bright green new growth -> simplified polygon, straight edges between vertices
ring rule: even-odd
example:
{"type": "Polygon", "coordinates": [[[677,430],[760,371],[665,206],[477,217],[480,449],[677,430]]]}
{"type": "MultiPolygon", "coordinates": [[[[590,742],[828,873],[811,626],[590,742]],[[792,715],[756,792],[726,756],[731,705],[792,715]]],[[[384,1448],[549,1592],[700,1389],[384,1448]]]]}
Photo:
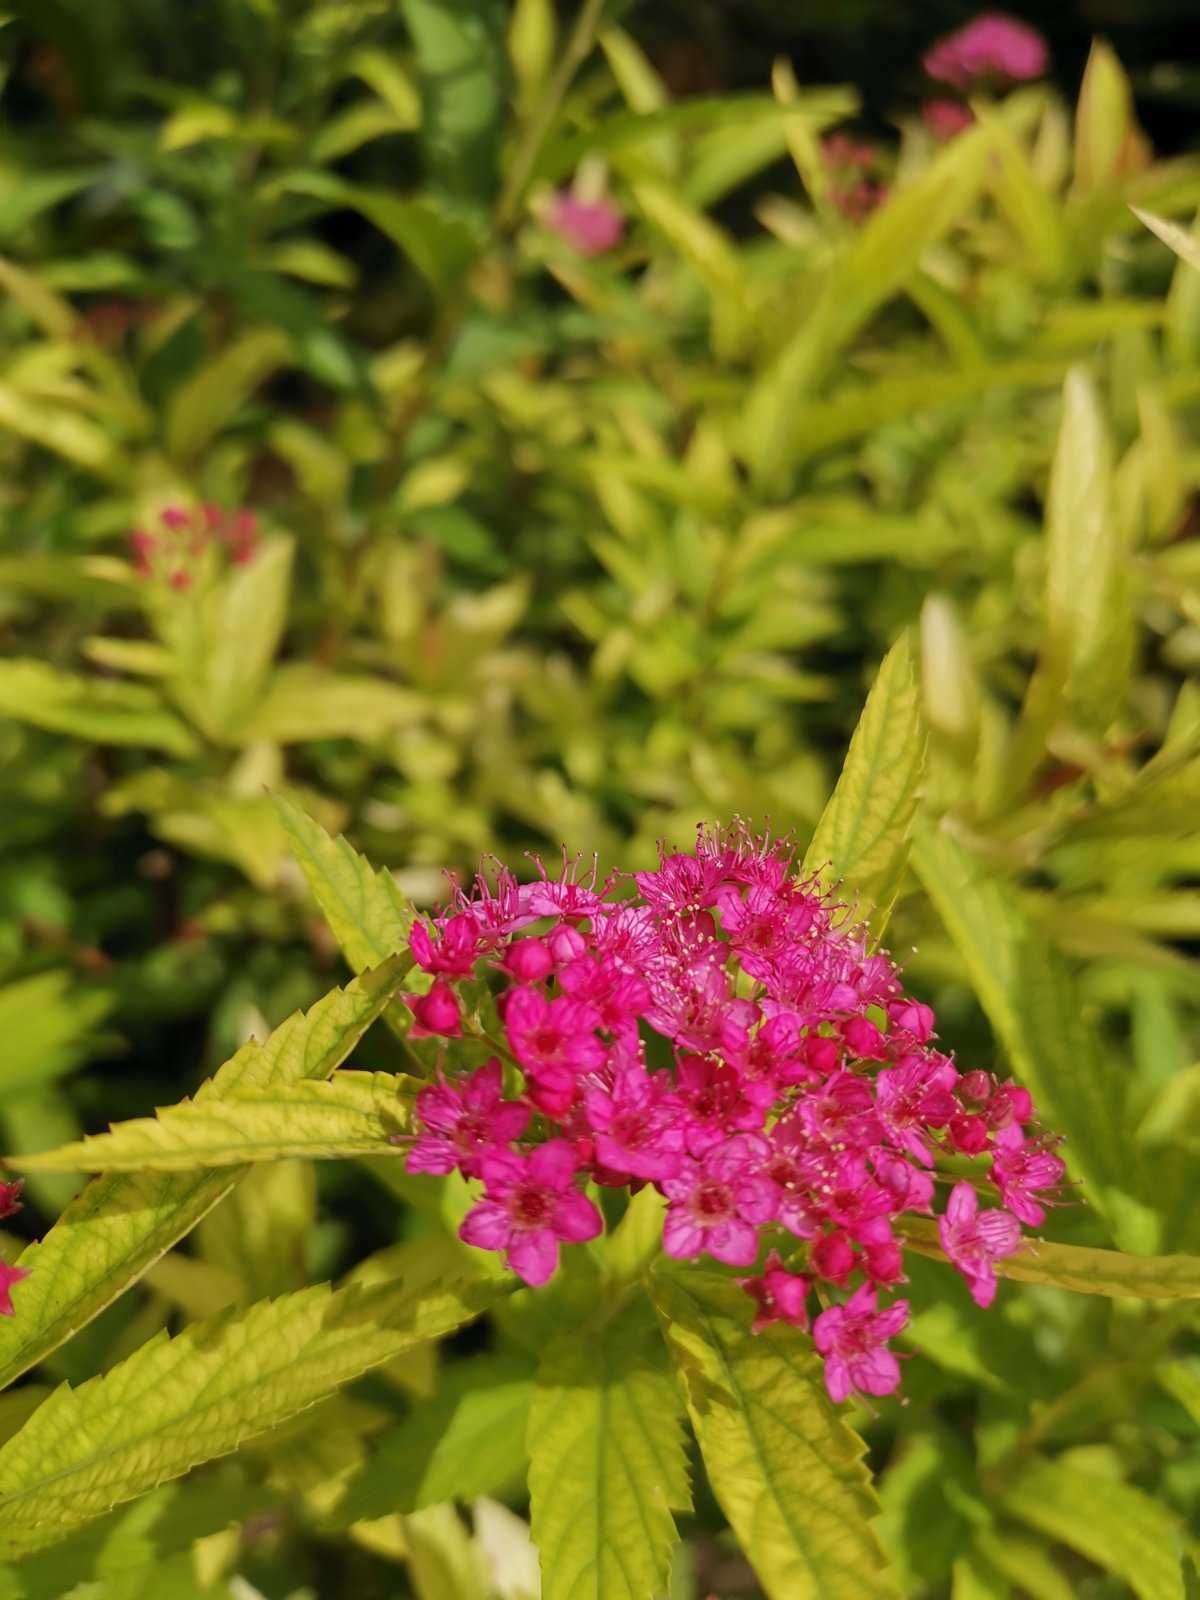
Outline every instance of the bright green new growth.
{"type": "Polygon", "coordinates": [[[831,1404],[823,1389],[819,1358],[789,1327],[776,1325],[752,1336],[748,1301],[731,1278],[705,1271],[661,1271],[654,1277],[653,1294],[712,1488],[771,1600],[860,1600],[866,1595],[884,1597],[894,1594],[884,1554],[870,1523],[879,1509],[863,1459],[864,1445],[831,1404]]]}
{"type": "Polygon", "coordinates": [[[543,1600],[642,1600],[666,1592],[676,1533],[671,1511],[691,1509],[680,1402],[644,1296],[604,1308],[580,1328],[566,1330],[550,1344],[539,1366],[529,1429],[532,1531],[543,1563],[543,1600]]]}
{"type": "MultiPolygon", "coordinates": [[[[0,1321],[0,1385],[9,1382],[87,1323],[193,1227],[237,1183],[236,1171],[106,1176],[92,1182],[68,1207],[43,1239],[26,1250],[18,1260],[31,1274],[22,1289],[16,1317],[0,1321]]],[[[307,1013],[289,1018],[261,1045],[251,1040],[199,1091],[196,1102],[228,1092],[328,1077],[350,1052],[393,997],[402,981],[403,963],[393,961],[328,995],[307,1013]]]]}
{"type": "Polygon", "coordinates": [[[333,1392],[341,1384],[421,1343],[444,1335],[479,1313],[497,1294],[495,1286],[476,1283],[412,1298],[399,1283],[371,1290],[318,1287],[256,1305],[240,1316],[192,1324],[173,1340],[161,1335],[106,1374],[80,1386],[59,1388],[0,1451],[0,1556],[13,1557],[44,1548],[83,1523],[206,1460],[221,1456],[333,1392]]]}
{"type": "Polygon", "coordinates": [[[391,1138],[408,1130],[413,1081],[388,1074],[341,1071],[334,1081],[312,1080],[236,1090],[160,1109],[156,1116],[115,1125],[111,1132],[89,1137],[46,1154],[23,1158],[14,1164],[27,1170],[102,1171],[183,1171],[202,1166],[226,1166],[299,1157],[318,1159],[387,1154],[391,1138]]]}

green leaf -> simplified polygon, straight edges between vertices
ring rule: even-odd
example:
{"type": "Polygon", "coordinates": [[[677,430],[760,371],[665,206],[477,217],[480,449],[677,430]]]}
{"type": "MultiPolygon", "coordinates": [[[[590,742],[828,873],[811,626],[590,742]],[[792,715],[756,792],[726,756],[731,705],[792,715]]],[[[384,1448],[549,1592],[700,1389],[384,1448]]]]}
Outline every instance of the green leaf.
{"type": "Polygon", "coordinates": [[[103,993],[79,989],[77,980],[63,970],[41,973],[0,988],[0,1037],[5,1043],[0,1060],[0,1100],[13,1097],[50,1082],[72,1069],[86,1050],[91,1032],[111,1007],[111,998],[103,993]]]}
{"type": "MultiPolygon", "coordinates": [[[[237,1168],[212,1173],[107,1175],[94,1181],[68,1207],[42,1240],[26,1249],[18,1260],[31,1274],[17,1289],[16,1316],[0,1321],[0,1386],[5,1385],[81,1328],[130,1285],[232,1189],[240,1175],[237,1168]]],[[[267,1088],[276,1084],[328,1077],[356,1045],[399,988],[405,963],[389,962],[285,1021],[263,1044],[248,1041],[197,1096],[267,1088]]]]}
{"type": "Polygon", "coordinates": [[[1136,167],[1139,143],[1144,143],[1137,126],[1131,85],[1112,47],[1100,38],[1092,43],[1081,85],[1075,120],[1074,178],[1076,188],[1082,195],[1111,185],[1136,167]]]}
{"type": "Polygon", "coordinates": [[[402,1422],[375,1438],[367,1466],[351,1481],[336,1513],[339,1526],[396,1512],[407,1513],[450,1500],[468,1501],[479,1495],[502,1496],[523,1483],[527,1461],[526,1430],[535,1387],[529,1362],[509,1356],[485,1355],[457,1364],[444,1373],[435,1396],[415,1406],[402,1422]]]}
{"type": "Polygon", "coordinates": [[[196,458],[264,380],[287,363],[291,350],[291,339],[279,328],[264,328],[248,331],[224,346],[222,350],[172,392],[165,416],[166,445],[174,458],[188,461],[196,458]]]}
{"type": "MultiPolygon", "coordinates": [[[[997,1276],[1082,1293],[1117,1298],[1139,1298],[1149,1300],[1200,1299],[1200,1257],[1187,1255],[1146,1256],[1089,1247],[1077,1247],[1031,1238],[1017,1254],[993,1263],[997,1276]]],[[[938,1241],[937,1224],[931,1220],[909,1217],[897,1224],[907,1246],[934,1259],[946,1259],[938,1241]]]]}
{"type": "Polygon", "coordinates": [[[42,1154],[13,1159],[22,1170],[115,1171],[179,1171],[294,1158],[326,1159],[387,1153],[391,1137],[409,1127],[408,1097],[411,1081],[388,1074],[341,1071],[333,1081],[302,1081],[254,1090],[213,1095],[159,1109],[153,1118],[140,1118],[114,1125],[112,1130],[42,1154]]]}
{"type": "Polygon", "coordinates": [[[329,672],[313,664],[293,663],[282,666],[272,675],[260,700],[239,728],[239,737],[246,741],[265,740],[274,743],[293,743],[332,738],[357,738],[368,744],[386,737],[393,729],[418,721],[425,708],[425,700],[410,689],[377,678],[329,672]]]}
{"type": "Polygon", "coordinates": [[[907,862],[914,815],[924,769],[926,742],[912,643],[905,634],[885,656],[853,736],[843,769],[806,852],[804,864],[806,871],[825,871],[858,898],[856,908],[878,933],[892,906],[907,862]]]}
{"type": "Polygon", "coordinates": [[[1200,242],[1191,231],[1167,219],[1133,205],[1129,208],[1148,229],[1159,237],[1179,258],[1190,266],[1200,270],[1200,242]]]}
{"type": "Polygon", "coordinates": [[[1046,512],[1047,532],[1046,636],[1042,668],[1055,686],[1063,682],[1072,707],[1087,725],[1103,732],[1124,703],[1133,647],[1133,616],[1128,586],[1128,553],[1112,509],[1112,462],[1106,425],[1096,390],[1085,372],[1078,368],[1069,373],[1064,386],[1063,413],[1051,473],[1046,512]]]}
{"type": "Polygon", "coordinates": [[[754,384],[745,407],[742,435],[744,453],[759,484],[780,481],[793,460],[794,415],[801,402],[811,397],[833,366],[838,354],[882,304],[904,287],[932,246],[973,206],[985,181],[993,144],[988,130],[977,126],[950,143],[917,178],[897,190],[865,225],[831,267],[822,290],[814,296],[798,327],[754,384]]]}
{"type": "Polygon", "coordinates": [[[225,1454],[323,1398],[363,1372],[475,1318],[499,1292],[496,1285],[478,1282],[413,1296],[400,1285],[336,1290],[321,1286],[260,1303],[244,1313],[194,1324],[172,1339],[161,1333],[107,1373],[77,1387],[59,1388],[0,1451],[0,1556],[12,1557],[47,1547],[96,1516],[204,1462],[225,1454]]]}
{"type": "Polygon", "coordinates": [[[691,1509],[679,1400],[646,1301],[640,1294],[616,1310],[580,1327],[565,1329],[550,1345],[540,1365],[529,1423],[531,1526],[541,1560],[543,1600],[647,1600],[667,1589],[671,1552],[677,1538],[671,1511],[691,1509]]]}
{"type": "Polygon", "coordinates": [[[498,136],[507,67],[504,38],[508,11],[500,0],[402,0],[401,8],[414,42],[419,71],[422,103],[421,131],[429,174],[435,186],[456,197],[484,204],[497,187],[498,136]]]}
{"type": "Polygon", "coordinates": [[[174,650],[176,665],[171,682],[176,698],[198,727],[214,740],[233,741],[261,694],[286,625],[293,546],[290,538],[271,538],[249,563],[234,568],[221,582],[203,594],[185,596],[182,608],[172,594],[160,611],[160,626],[165,642],[174,650]]]}
{"type": "Polygon", "coordinates": [[[148,687],[85,677],[60,671],[37,660],[13,659],[0,661],[0,715],[98,744],[145,746],[180,756],[196,754],[197,744],[191,732],[163,703],[159,693],[148,687]]]}
{"type": "Polygon", "coordinates": [[[1082,1018],[1074,984],[1059,951],[1027,918],[1011,885],[987,876],[984,867],[944,830],[919,832],[913,846],[913,863],[941,919],[957,947],[977,996],[1019,1077],[1033,1093],[1043,1122],[1067,1136],[1065,1157],[1098,1206],[1118,1228],[1118,1241],[1154,1248],[1126,1216],[1154,1200],[1155,1184],[1148,1181],[1132,1139],[1125,1137],[1124,1080],[1082,1018]]]}
{"type": "Polygon", "coordinates": [[[711,1486],[770,1600],[882,1600],[897,1593],[872,1523],[880,1510],[862,1459],[866,1447],[829,1402],[823,1389],[820,1360],[810,1345],[789,1328],[769,1327],[757,1336],[750,1335],[751,1303],[733,1279],[712,1272],[692,1270],[656,1273],[653,1291],[667,1341],[677,1366],[711,1486]]]}
{"type": "Polygon", "coordinates": [[[430,195],[409,198],[347,182],[329,173],[316,171],[287,174],[277,185],[281,191],[310,197],[336,208],[345,207],[357,211],[396,244],[434,287],[442,287],[456,280],[475,258],[482,238],[476,220],[460,214],[430,195]]]}
{"type": "Polygon", "coordinates": [[[1047,1460],[1038,1460],[1024,1470],[1004,1498],[1003,1509],[1036,1529],[1056,1539],[1127,1581],[1139,1600],[1184,1600],[1180,1529],[1174,1516],[1161,1504],[1131,1486],[1047,1460]]]}
{"type": "Polygon", "coordinates": [[[123,484],[129,477],[132,465],[109,431],[87,417],[62,405],[49,404],[7,382],[0,382],[0,426],[38,446],[55,452],[74,464],[114,484],[123,484]]]}
{"type": "Polygon", "coordinates": [[[415,913],[388,871],[373,869],[343,837],[333,838],[293,802],[276,794],[274,800],[291,841],[296,859],[338,943],[351,967],[358,973],[405,949],[415,913]]]}

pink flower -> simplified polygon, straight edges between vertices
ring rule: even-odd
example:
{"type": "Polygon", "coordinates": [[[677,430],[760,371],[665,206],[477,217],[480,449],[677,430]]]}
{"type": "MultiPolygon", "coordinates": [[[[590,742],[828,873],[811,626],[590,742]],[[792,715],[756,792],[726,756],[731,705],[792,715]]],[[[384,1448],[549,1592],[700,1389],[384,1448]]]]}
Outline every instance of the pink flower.
{"type": "Polygon", "coordinates": [[[953,1064],[942,1056],[905,1056],[897,1066],[880,1071],[876,1080],[879,1115],[891,1141],[927,1166],[931,1162],[927,1134],[928,1129],[945,1126],[958,1109],[952,1092],[958,1076],[953,1064]]]}
{"type": "Polygon", "coordinates": [[[610,1173],[651,1182],[677,1177],[684,1161],[684,1130],[675,1108],[666,1101],[662,1076],[651,1077],[636,1067],[615,1073],[611,1089],[589,1089],[584,1098],[585,1115],[594,1135],[595,1158],[610,1173]]]}
{"type": "Polygon", "coordinates": [[[958,101],[947,99],[934,99],[923,103],[920,108],[921,118],[930,134],[940,143],[948,142],[966,130],[975,120],[970,108],[958,101]]]}
{"type": "Polygon", "coordinates": [[[972,1297],[979,1306],[987,1308],[994,1300],[997,1284],[992,1262],[1012,1254],[1020,1246],[1020,1228],[1016,1219],[1006,1211],[997,1209],[978,1211],[978,1195],[970,1183],[960,1182],[951,1190],[945,1215],[938,1219],[939,1239],[948,1259],[966,1278],[972,1297]]]}
{"type": "Polygon", "coordinates": [[[25,1181],[18,1179],[10,1182],[0,1181],[0,1220],[13,1215],[22,1208],[21,1196],[25,1181]]]}
{"type": "Polygon", "coordinates": [[[1063,1161],[1038,1144],[1030,1143],[1015,1149],[1001,1149],[994,1158],[990,1175],[999,1190],[1003,1205],[1021,1222],[1033,1227],[1039,1227],[1045,1221],[1045,1208],[1037,1197],[1039,1191],[1056,1188],[1063,1180],[1066,1169],[1063,1161]]]}
{"type": "Polygon", "coordinates": [[[758,1308],[751,1330],[755,1335],[776,1321],[782,1321],[791,1326],[807,1330],[809,1324],[807,1301],[810,1284],[806,1277],[786,1271],[777,1251],[770,1251],[760,1275],[739,1280],[741,1288],[754,1299],[758,1308]]]}
{"type": "Polygon", "coordinates": [[[11,1316],[15,1313],[10,1291],[16,1284],[29,1276],[28,1270],[0,1261],[0,1315],[11,1316]]]}
{"type": "Polygon", "coordinates": [[[530,1095],[536,1105],[550,1115],[561,1116],[577,1099],[579,1075],[604,1063],[605,1049],[594,1033],[599,1020],[596,1010],[585,1003],[563,995],[549,1001],[539,989],[527,985],[510,991],[504,1007],[504,1024],[513,1054],[531,1080],[530,1095]]]}
{"type": "Polygon", "coordinates": [[[893,1392],[901,1381],[898,1360],[886,1347],[886,1341],[903,1329],[908,1319],[908,1301],[896,1301],[883,1312],[876,1311],[876,1288],[864,1283],[844,1305],[833,1306],[820,1314],[814,1323],[813,1334],[817,1349],[825,1358],[825,1383],[831,1399],[840,1404],[854,1392],[878,1397],[893,1392]]]}
{"type": "Polygon", "coordinates": [[[410,935],[410,949],[414,960],[424,971],[456,977],[465,977],[472,973],[478,956],[480,943],[477,925],[471,917],[461,913],[451,917],[440,926],[435,940],[422,921],[414,922],[410,935]]]}
{"type": "Polygon", "coordinates": [[[758,1253],[757,1227],[771,1218],[775,1208],[774,1189],[759,1171],[770,1150],[765,1140],[755,1135],[743,1133],[708,1151],[700,1161],[689,1161],[677,1177],[663,1181],[660,1187],[670,1203],[664,1224],[663,1249],[675,1259],[688,1259],[704,1252],[731,1266],[752,1265],[758,1253]]]}
{"type": "Polygon", "coordinates": [[[924,56],[922,65],[930,77],[962,89],[967,89],[988,78],[1017,82],[1037,78],[1045,72],[1048,62],[1048,52],[1045,40],[1037,30],[1004,13],[985,13],[935,44],[924,56]]]}
{"type": "Polygon", "coordinates": [[[607,252],[619,243],[624,232],[625,222],[621,213],[607,197],[584,201],[571,191],[559,191],[552,198],[545,212],[546,225],[580,255],[590,257],[607,252]]]}
{"type": "Polygon", "coordinates": [[[411,1031],[414,1038],[431,1036],[454,1037],[461,1035],[461,1013],[457,996],[445,981],[439,977],[425,995],[408,995],[404,997],[414,1016],[414,1024],[411,1031]]]}
{"type": "Polygon", "coordinates": [[[427,1131],[416,1138],[408,1152],[407,1171],[445,1175],[457,1169],[466,1176],[478,1177],[483,1155],[520,1137],[529,1121],[530,1108],[522,1102],[503,1100],[501,1065],[494,1057],[458,1085],[443,1081],[420,1090],[415,1101],[417,1118],[427,1131]]]}
{"type": "Polygon", "coordinates": [[[676,1092],[673,1098],[682,1113],[680,1122],[689,1154],[698,1157],[722,1142],[734,1131],[753,1131],[762,1128],[763,1111],[744,1096],[740,1076],[730,1067],[708,1058],[686,1056],[678,1060],[675,1074],[676,1092]]]}
{"type": "Polygon", "coordinates": [[[479,1248],[505,1252],[508,1266],[532,1287],[546,1283],[557,1267],[560,1241],[579,1243],[596,1237],[602,1229],[601,1217],[593,1203],[574,1186],[579,1163],[570,1141],[554,1138],[525,1157],[509,1152],[490,1152],[480,1159],[486,1195],[465,1217],[458,1234],[465,1243],[479,1248]]]}
{"type": "Polygon", "coordinates": [[[545,941],[535,936],[529,936],[513,942],[505,951],[502,960],[503,968],[520,983],[534,983],[546,978],[554,968],[554,958],[545,941]]]}

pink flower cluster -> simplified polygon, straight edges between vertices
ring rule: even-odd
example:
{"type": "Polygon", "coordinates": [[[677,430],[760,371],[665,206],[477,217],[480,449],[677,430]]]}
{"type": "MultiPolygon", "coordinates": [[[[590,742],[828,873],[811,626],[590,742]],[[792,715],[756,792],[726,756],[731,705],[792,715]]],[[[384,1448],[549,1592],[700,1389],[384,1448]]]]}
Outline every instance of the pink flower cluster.
{"type": "MultiPolygon", "coordinates": [[[[28,1276],[28,1271],[8,1264],[0,1259],[0,1315],[12,1316],[14,1311],[11,1295],[13,1286],[28,1276]]],[[[23,1186],[21,1179],[11,1182],[0,1181],[0,1220],[12,1215],[21,1209],[20,1197],[23,1186]]]]}
{"type": "Polygon", "coordinates": [[[161,510],[156,530],[136,529],[130,533],[130,543],[139,577],[163,577],[173,589],[184,590],[192,586],[195,563],[207,548],[214,544],[223,549],[235,564],[244,564],[252,560],[259,546],[259,522],[253,512],[244,509],[228,512],[214,503],[206,503],[197,510],[173,505],[161,510]]]}
{"type": "Polygon", "coordinates": [[[849,220],[861,222],[887,198],[887,187],[877,176],[880,159],[880,149],[871,143],[861,142],[842,132],[827,136],[821,143],[822,160],[830,178],[829,199],[849,220]]]}
{"type": "Polygon", "coordinates": [[[1010,83],[1031,80],[1042,75],[1048,66],[1048,51],[1045,39],[1036,29],[1004,13],[991,12],[982,14],[936,43],[923,57],[922,66],[931,78],[967,92],[990,79],[1010,83]]]}
{"type": "Polygon", "coordinates": [[[587,257],[603,254],[612,249],[620,242],[625,230],[625,220],[621,212],[611,200],[603,196],[593,199],[584,199],[570,189],[554,193],[545,209],[544,220],[547,226],[578,254],[587,257]]]}
{"type": "Polygon", "coordinates": [[[1033,1108],[1028,1091],[978,1070],[964,1073],[934,1044],[932,1010],[902,992],[894,965],[814,882],[798,880],[789,846],[751,837],[740,825],[719,833],[701,830],[693,853],[663,854],[658,869],[600,886],[571,868],[523,886],[503,869],[494,888],[482,879],[431,927],[419,922],[412,932],[412,957],[433,980],[426,993],[409,997],[417,1033],[449,1039],[474,1034],[489,1040],[496,1053],[473,1072],[440,1078],[417,1095],[418,1132],[408,1152],[409,1171],[461,1175],[482,1184],[482,1195],[461,1226],[467,1243],[499,1252],[528,1284],[543,1284],[557,1267],[560,1245],[590,1240],[602,1230],[601,1213],[582,1185],[657,1189],[666,1201],[662,1249],[677,1260],[706,1255],[733,1268],[762,1268],[741,1282],[756,1306],[755,1330],[779,1322],[811,1329],[833,1398],[890,1393],[900,1369],[887,1344],[908,1320],[906,1301],[877,1301],[905,1280],[898,1219],[931,1212],[939,1180],[950,1189],[938,1226],[942,1248],[982,1306],[995,1296],[995,1262],[1019,1248],[1021,1221],[1036,1226],[1065,1169],[1047,1139],[1032,1132],[1033,1108]],[[984,1158],[1000,1205],[980,1210],[970,1158],[984,1158]]]}

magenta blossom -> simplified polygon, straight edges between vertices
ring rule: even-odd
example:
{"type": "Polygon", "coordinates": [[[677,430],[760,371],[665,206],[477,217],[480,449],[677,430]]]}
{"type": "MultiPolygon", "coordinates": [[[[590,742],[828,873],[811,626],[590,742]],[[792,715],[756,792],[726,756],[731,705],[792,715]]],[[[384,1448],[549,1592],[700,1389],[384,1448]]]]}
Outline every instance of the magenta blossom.
{"type": "Polygon", "coordinates": [[[855,1392],[878,1397],[892,1392],[899,1386],[900,1370],[896,1356],[886,1348],[887,1341],[902,1330],[908,1320],[909,1302],[900,1299],[881,1312],[876,1311],[877,1295],[874,1286],[863,1283],[845,1304],[831,1307],[817,1317],[812,1331],[817,1350],[825,1357],[825,1383],[830,1397],[839,1404],[855,1392]]]}
{"type": "Polygon", "coordinates": [[[752,1298],[758,1307],[751,1330],[755,1335],[778,1320],[806,1331],[809,1325],[807,1302],[810,1284],[806,1277],[785,1270],[777,1251],[770,1251],[760,1275],[739,1280],[740,1285],[752,1298]]]}
{"type": "Polygon", "coordinates": [[[494,1058],[458,1084],[443,1081],[420,1090],[415,1102],[418,1119],[429,1131],[414,1139],[407,1160],[408,1171],[445,1175],[457,1169],[470,1178],[480,1176],[482,1156],[519,1138],[528,1124],[531,1108],[519,1101],[503,1100],[501,1064],[494,1058]]]}
{"type": "Polygon", "coordinates": [[[21,1197],[25,1181],[18,1179],[10,1182],[0,1181],[0,1220],[15,1214],[22,1209],[21,1197]]]}
{"type": "Polygon", "coordinates": [[[491,1152],[480,1159],[486,1197],[477,1203],[463,1221],[458,1234],[465,1243],[480,1248],[505,1252],[507,1264],[528,1284],[535,1287],[547,1282],[557,1267],[560,1241],[579,1243],[598,1236],[603,1226],[595,1205],[574,1186],[579,1164],[575,1151],[566,1139],[553,1139],[535,1149],[526,1158],[511,1152],[491,1152]]]}
{"type": "Polygon", "coordinates": [[[1021,1222],[1033,1227],[1039,1227],[1045,1221],[1045,1209],[1038,1192],[1058,1188],[1065,1175],[1065,1164],[1043,1147],[1032,1142],[1015,1149],[1001,1149],[993,1159],[991,1176],[999,1191],[1004,1206],[1021,1222]]]}
{"type": "Polygon", "coordinates": [[[680,1260],[706,1253],[729,1265],[746,1266],[753,1264],[758,1252],[757,1227],[771,1218],[776,1207],[773,1186],[760,1173],[771,1147],[760,1136],[741,1134],[708,1151],[700,1161],[689,1161],[677,1177],[664,1181],[661,1186],[670,1204],[664,1224],[663,1247],[667,1254],[680,1260]]]}
{"type": "Polygon", "coordinates": [[[922,63],[928,76],[961,89],[968,89],[988,79],[1017,82],[1038,78],[1045,72],[1048,64],[1048,49],[1044,38],[1037,30],[1006,14],[996,12],[982,14],[960,29],[942,39],[927,52],[922,63]]]}
{"type": "Polygon", "coordinates": [[[816,1320],[831,1394],[884,1393],[894,1388],[899,1368],[885,1341],[906,1319],[904,1302],[882,1307],[876,1296],[904,1282],[903,1219],[932,1212],[935,1173],[947,1157],[976,1156],[988,1163],[1004,1209],[981,1212],[970,1185],[959,1185],[941,1222],[944,1246],[982,1304],[995,1292],[994,1263],[1019,1240],[1018,1221],[1037,1222],[1063,1171],[1025,1089],[978,1070],[963,1073],[934,1045],[935,1019],[929,1006],[902,991],[896,966],[813,880],[798,877],[792,848],[738,827],[701,832],[691,855],[662,849],[659,869],[598,886],[595,867],[564,859],[561,876],[523,885],[501,867],[412,934],[413,954],[435,979],[427,995],[410,998],[417,1032],[452,1037],[463,1029],[467,979],[472,1030],[496,1041],[496,1059],[469,1076],[441,1076],[418,1094],[408,1163],[413,1171],[458,1172],[485,1190],[462,1227],[468,1243],[503,1251],[526,1282],[543,1282],[555,1268],[561,1243],[594,1236],[601,1219],[581,1189],[584,1180],[633,1192],[651,1183],[667,1201],[662,1247],[672,1258],[710,1257],[749,1270],[765,1255],[769,1265],[745,1283],[760,1318],[804,1328],[806,1285],[845,1287],[850,1297],[816,1320]],[[783,1269],[775,1250],[786,1240],[796,1270],[783,1269]]]}
{"type": "Polygon", "coordinates": [[[922,103],[920,110],[921,118],[927,130],[940,143],[948,142],[959,135],[972,125],[975,119],[969,107],[956,100],[940,98],[922,103]]]}
{"type": "Polygon", "coordinates": [[[1006,1211],[997,1209],[979,1211],[977,1193],[970,1183],[960,1182],[951,1191],[945,1215],[938,1219],[939,1239],[949,1260],[966,1278],[972,1297],[979,1306],[986,1308],[993,1302],[997,1287],[993,1262],[1013,1254],[1019,1247],[1021,1239],[1019,1222],[1006,1211]]]}
{"type": "Polygon", "coordinates": [[[547,226],[578,254],[589,257],[605,253],[615,247],[624,235],[625,221],[623,215],[611,201],[603,197],[587,201],[571,191],[559,191],[553,196],[545,210],[544,219],[547,226]]]}
{"type": "Polygon", "coordinates": [[[29,1276],[28,1270],[0,1261],[0,1315],[10,1316],[14,1314],[14,1308],[11,1296],[11,1290],[19,1282],[29,1276]]]}

